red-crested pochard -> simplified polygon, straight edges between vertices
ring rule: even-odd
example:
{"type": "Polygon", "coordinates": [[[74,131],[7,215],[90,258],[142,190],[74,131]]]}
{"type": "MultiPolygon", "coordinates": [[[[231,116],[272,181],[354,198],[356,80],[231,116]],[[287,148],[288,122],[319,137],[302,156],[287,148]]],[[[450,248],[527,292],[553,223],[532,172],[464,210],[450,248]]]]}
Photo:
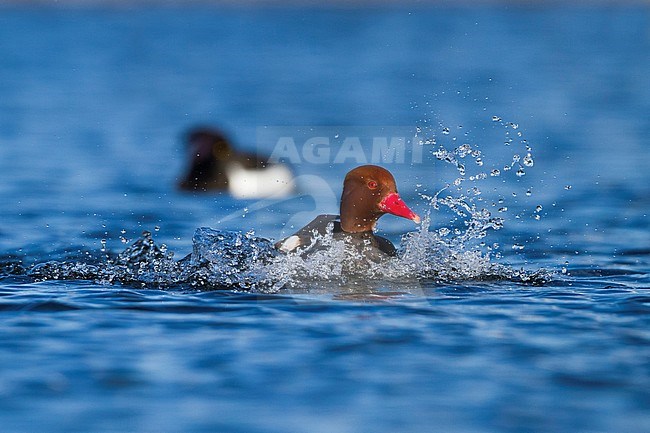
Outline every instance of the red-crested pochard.
{"type": "Polygon", "coordinates": [[[375,225],[380,217],[387,213],[406,218],[419,224],[420,218],[404,202],[398,194],[394,178],[388,170],[374,165],[363,165],[352,170],[345,176],[340,206],[340,215],[320,215],[296,233],[276,243],[275,248],[282,252],[287,253],[298,251],[305,254],[325,247],[318,242],[318,235],[323,236],[331,229],[334,238],[355,246],[368,257],[369,253],[372,259],[396,255],[396,249],[389,239],[374,235],[375,225]]]}

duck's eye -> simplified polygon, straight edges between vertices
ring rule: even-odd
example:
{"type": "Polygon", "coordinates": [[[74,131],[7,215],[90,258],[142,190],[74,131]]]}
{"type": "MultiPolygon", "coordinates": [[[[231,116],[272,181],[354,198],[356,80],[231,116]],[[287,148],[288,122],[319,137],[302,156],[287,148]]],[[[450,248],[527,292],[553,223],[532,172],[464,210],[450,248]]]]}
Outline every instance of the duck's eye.
{"type": "Polygon", "coordinates": [[[378,183],[376,181],[372,180],[367,183],[367,184],[370,189],[376,189],[378,187],[378,183]]]}

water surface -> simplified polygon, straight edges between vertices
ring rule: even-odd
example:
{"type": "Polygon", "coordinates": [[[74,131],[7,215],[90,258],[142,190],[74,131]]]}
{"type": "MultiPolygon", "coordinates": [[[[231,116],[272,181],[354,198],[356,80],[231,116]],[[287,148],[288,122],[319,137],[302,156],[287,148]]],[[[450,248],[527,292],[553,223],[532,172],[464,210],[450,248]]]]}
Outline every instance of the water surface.
{"type": "Polygon", "coordinates": [[[639,5],[495,7],[401,7],[344,9],[174,7],[164,8],[0,8],[0,316],[0,418],[4,431],[337,432],[443,431],[448,432],[648,431],[650,427],[650,268],[649,193],[650,10],[639,5]],[[410,253],[383,274],[365,278],[344,278],[312,264],[278,262],[245,275],[224,261],[205,272],[181,267],[176,261],[193,252],[193,235],[200,226],[251,237],[244,247],[284,236],[319,213],[336,212],[343,174],[355,164],[295,164],[297,175],[309,177],[298,196],[272,203],[234,200],[225,194],[192,197],[173,188],[183,166],[181,132],[195,123],[214,123],[227,129],[241,146],[271,152],[274,144],[256,140],[265,127],[285,127],[289,131],[311,126],[348,133],[368,127],[417,128],[425,150],[422,163],[388,163],[406,202],[431,221],[424,229],[390,216],[382,217],[379,231],[397,244],[405,232],[420,233],[402,246],[410,253]],[[481,208],[502,219],[504,228],[469,231],[465,221],[481,221],[481,208]],[[150,231],[154,244],[141,261],[119,262],[119,254],[149,243],[141,232],[150,231]],[[462,218],[448,206],[463,201],[476,206],[462,218]],[[464,142],[482,154],[461,156],[464,142]],[[308,281],[295,270],[316,270],[308,281]],[[523,163],[529,146],[534,165],[523,163]]]}

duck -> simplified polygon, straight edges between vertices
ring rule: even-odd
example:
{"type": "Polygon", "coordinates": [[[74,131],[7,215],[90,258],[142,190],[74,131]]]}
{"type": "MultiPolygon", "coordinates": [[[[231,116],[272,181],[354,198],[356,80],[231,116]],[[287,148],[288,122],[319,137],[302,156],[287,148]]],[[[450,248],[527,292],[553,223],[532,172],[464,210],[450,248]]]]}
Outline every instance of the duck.
{"type": "Polygon", "coordinates": [[[375,262],[397,255],[397,250],[391,241],[383,237],[375,235],[375,229],[378,219],[387,213],[411,220],[419,225],[420,217],[407,206],[398,193],[394,177],[387,169],[374,165],[364,165],[355,168],[347,173],[344,179],[339,215],[328,214],[318,215],[308,224],[293,234],[275,243],[275,248],[280,252],[286,254],[297,253],[301,255],[308,255],[328,247],[321,239],[330,231],[334,240],[342,240],[365,257],[375,262]]]}
{"type": "Polygon", "coordinates": [[[186,135],[186,139],[188,151],[188,167],[177,185],[180,190],[192,192],[204,192],[227,191],[236,199],[252,199],[274,197],[284,197],[293,193],[295,189],[294,175],[291,169],[288,165],[278,162],[268,162],[268,158],[248,152],[237,150],[225,134],[218,129],[211,127],[197,127],[190,130],[186,135]]]}

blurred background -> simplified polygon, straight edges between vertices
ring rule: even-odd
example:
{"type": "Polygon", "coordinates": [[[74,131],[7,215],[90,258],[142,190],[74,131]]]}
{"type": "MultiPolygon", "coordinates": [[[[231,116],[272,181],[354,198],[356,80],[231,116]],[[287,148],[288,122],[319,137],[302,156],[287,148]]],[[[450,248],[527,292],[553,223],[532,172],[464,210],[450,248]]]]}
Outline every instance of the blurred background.
{"type": "MultiPolygon", "coordinates": [[[[581,197],[613,202],[619,213],[640,199],[647,205],[650,119],[650,14],[647,2],[338,2],[301,5],[279,2],[111,2],[0,2],[0,144],[1,250],[10,251],[44,244],[98,246],[102,237],[110,242],[139,235],[141,229],[158,226],[163,240],[186,252],[194,228],[204,225],[233,229],[256,228],[262,236],[279,237],[283,222],[298,211],[306,216],[338,209],[318,209],[312,196],[233,219],[248,206],[226,196],[189,196],[174,189],[186,165],[182,134],[196,124],[219,126],[242,148],[270,153],[274,143],[257,142],[258,130],[267,126],[322,125],[353,127],[367,125],[418,126],[426,137],[445,138],[440,131],[446,127],[459,139],[478,145],[487,160],[522,152],[503,148],[504,131],[490,126],[493,115],[516,124],[534,149],[535,164],[522,187],[537,186],[539,204],[549,205],[563,198],[579,202],[571,208],[577,215],[590,207],[581,197]],[[572,184],[571,196],[563,189],[572,184]]],[[[414,183],[432,192],[456,178],[432,163],[393,168],[401,189],[415,201],[414,183]]],[[[325,179],[338,196],[342,177],[353,165],[296,165],[296,174],[315,174],[325,179]]],[[[409,227],[405,222],[386,219],[385,230],[397,233],[409,227]]]]}

